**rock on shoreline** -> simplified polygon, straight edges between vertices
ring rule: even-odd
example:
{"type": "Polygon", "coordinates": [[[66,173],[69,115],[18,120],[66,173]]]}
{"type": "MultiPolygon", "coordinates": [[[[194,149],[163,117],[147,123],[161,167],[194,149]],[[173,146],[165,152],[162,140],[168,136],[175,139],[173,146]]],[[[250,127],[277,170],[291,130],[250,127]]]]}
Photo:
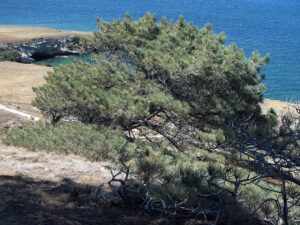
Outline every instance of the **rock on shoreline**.
{"type": "Polygon", "coordinates": [[[32,63],[39,59],[42,59],[54,57],[60,55],[78,55],[79,53],[74,47],[72,44],[74,39],[73,35],[72,37],[68,37],[53,39],[46,39],[44,38],[34,39],[26,43],[16,44],[7,44],[6,49],[9,50],[14,50],[20,53],[21,55],[21,62],[24,63],[32,63]]]}
{"type": "Polygon", "coordinates": [[[91,34],[88,32],[68,31],[45,27],[21,26],[6,26],[0,25],[0,50],[15,50],[21,54],[23,63],[31,63],[38,59],[50,58],[59,55],[67,55],[78,54],[78,52],[71,43],[78,38],[75,37],[91,34]]]}

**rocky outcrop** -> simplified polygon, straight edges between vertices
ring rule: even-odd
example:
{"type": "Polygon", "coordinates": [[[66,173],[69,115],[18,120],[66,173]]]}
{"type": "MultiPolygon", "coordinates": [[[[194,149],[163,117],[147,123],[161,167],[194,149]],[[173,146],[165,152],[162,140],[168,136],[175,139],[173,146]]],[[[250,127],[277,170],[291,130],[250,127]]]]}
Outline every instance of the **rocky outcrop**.
{"type": "Polygon", "coordinates": [[[54,39],[43,39],[45,38],[34,39],[26,43],[16,44],[7,44],[6,49],[18,51],[21,55],[21,62],[26,63],[32,63],[36,61],[41,59],[50,58],[60,55],[75,55],[79,54],[78,49],[77,51],[73,44],[77,39],[77,38],[71,36],[69,37],[60,38],[54,39]]]}

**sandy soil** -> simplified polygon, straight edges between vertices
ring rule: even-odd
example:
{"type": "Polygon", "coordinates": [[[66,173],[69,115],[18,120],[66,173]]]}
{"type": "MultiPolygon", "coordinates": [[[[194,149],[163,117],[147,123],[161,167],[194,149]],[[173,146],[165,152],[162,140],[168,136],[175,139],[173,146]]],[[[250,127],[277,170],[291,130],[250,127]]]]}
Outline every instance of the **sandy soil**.
{"type": "Polygon", "coordinates": [[[0,46],[9,43],[18,43],[27,42],[33,39],[42,38],[57,38],[76,35],[85,35],[90,33],[88,32],[70,31],[62,30],[46,27],[24,26],[10,26],[0,25],[0,46]]]}
{"type": "Polygon", "coordinates": [[[279,112],[287,108],[289,104],[289,103],[277,100],[265,99],[264,100],[263,104],[261,104],[262,109],[263,113],[267,113],[269,109],[270,110],[272,108],[277,112],[279,112]]]}

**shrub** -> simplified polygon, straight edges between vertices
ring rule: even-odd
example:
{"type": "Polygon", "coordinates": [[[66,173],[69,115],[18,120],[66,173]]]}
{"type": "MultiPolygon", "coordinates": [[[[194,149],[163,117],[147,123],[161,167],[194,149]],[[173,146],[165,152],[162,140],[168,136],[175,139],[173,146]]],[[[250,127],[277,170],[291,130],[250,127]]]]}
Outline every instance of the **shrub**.
{"type": "Polygon", "coordinates": [[[93,125],[88,125],[81,123],[61,123],[57,126],[54,126],[44,121],[35,122],[29,122],[25,123],[20,127],[15,127],[6,131],[2,136],[3,143],[10,145],[21,146],[33,151],[40,150],[44,150],[48,152],[53,151],[65,154],[71,153],[84,156],[90,160],[104,160],[117,161],[125,148],[126,148],[127,142],[120,129],[113,130],[108,128],[99,128],[93,125]]]}
{"type": "Polygon", "coordinates": [[[12,50],[6,50],[4,51],[0,51],[0,61],[9,61],[20,62],[21,60],[21,54],[19,52],[12,50]]]}

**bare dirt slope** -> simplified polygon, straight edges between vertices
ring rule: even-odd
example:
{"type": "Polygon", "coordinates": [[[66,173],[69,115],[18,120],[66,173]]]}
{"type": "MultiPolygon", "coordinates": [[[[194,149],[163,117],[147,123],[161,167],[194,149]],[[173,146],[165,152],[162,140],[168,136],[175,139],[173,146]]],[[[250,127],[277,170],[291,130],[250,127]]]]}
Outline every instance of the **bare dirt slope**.
{"type": "Polygon", "coordinates": [[[1,129],[8,127],[17,123],[18,123],[24,119],[20,117],[19,116],[12,113],[8,112],[4,110],[0,110],[0,135],[1,133],[1,129]]]}
{"type": "Polygon", "coordinates": [[[58,38],[77,35],[77,36],[89,34],[89,32],[69,31],[65,30],[61,30],[47,27],[29,26],[10,26],[0,25],[0,47],[2,44],[2,46],[8,43],[12,43],[16,44],[20,43],[27,42],[33,39],[44,38],[58,38]]]}

